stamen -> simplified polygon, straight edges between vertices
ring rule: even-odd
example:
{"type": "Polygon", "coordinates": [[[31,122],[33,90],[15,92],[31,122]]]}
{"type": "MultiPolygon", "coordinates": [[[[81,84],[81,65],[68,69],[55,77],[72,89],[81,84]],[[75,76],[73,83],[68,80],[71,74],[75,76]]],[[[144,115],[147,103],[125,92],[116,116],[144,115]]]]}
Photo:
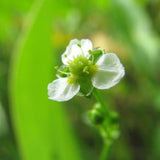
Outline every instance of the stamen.
{"type": "Polygon", "coordinates": [[[81,47],[82,55],[85,56],[83,49],[81,47]]]}
{"type": "Polygon", "coordinates": [[[69,76],[70,74],[70,73],[59,70],[57,71],[61,73],[69,76]]]}
{"type": "Polygon", "coordinates": [[[92,53],[91,57],[91,61],[93,64],[94,60],[94,57],[92,53]]]}
{"type": "Polygon", "coordinates": [[[89,67],[87,66],[85,66],[83,70],[83,72],[89,74],[89,70],[88,72],[89,67]]]}
{"type": "Polygon", "coordinates": [[[75,78],[69,77],[67,81],[69,84],[76,84],[77,82],[77,80],[75,78]]]}
{"type": "Polygon", "coordinates": [[[92,55],[92,51],[90,50],[87,51],[92,55]]]}

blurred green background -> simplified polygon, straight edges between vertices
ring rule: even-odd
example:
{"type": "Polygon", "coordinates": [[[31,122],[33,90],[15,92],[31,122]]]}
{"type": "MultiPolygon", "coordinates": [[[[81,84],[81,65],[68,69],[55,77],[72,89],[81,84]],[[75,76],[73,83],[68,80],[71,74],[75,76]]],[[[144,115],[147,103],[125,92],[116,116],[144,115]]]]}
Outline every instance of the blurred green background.
{"type": "Polygon", "coordinates": [[[86,123],[85,113],[91,108],[95,101],[94,98],[89,99],[77,96],[68,102],[64,103],[59,103],[48,100],[47,91],[47,86],[55,77],[54,65],[61,65],[61,55],[71,39],[76,38],[80,39],[85,38],[91,39],[95,47],[100,47],[104,48],[106,52],[115,52],[120,58],[125,67],[126,72],[125,76],[118,85],[108,90],[100,91],[110,109],[116,110],[120,115],[120,124],[121,136],[111,147],[108,160],[160,160],[160,50],[160,0],[60,0],[56,1],[52,0],[1,0],[0,3],[0,160],[97,160],[101,151],[103,143],[96,129],[86,123]]]}

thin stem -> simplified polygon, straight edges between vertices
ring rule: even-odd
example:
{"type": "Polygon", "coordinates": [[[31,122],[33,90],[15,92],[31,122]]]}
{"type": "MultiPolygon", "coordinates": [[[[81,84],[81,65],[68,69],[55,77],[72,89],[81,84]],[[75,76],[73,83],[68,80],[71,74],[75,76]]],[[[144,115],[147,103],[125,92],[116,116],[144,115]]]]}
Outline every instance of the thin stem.
{"type": "Polygon", "coordinates": [[[110,148],[110,143],[105,143],[102,151],[100,156],[99,160],[107,160],[109,148],[110,148]]]}
{"type": "Polygon", "coordinates": [[[105,103],[103,99],[96,88],[94,88],[93,93],[98,102],[100,103],[103,110],[107,115],[108,113],[108,111],[105,103]]]}
{"type": "MultiPolygon", "coordinates": [[[[98,102],[101,104],[101,107],[103,111],[105,114],[106,117],[109,113],[109,112],[103,99],[96,88],[94,88],[93,93],[98,102]]],[[[109,143],[105,142],[104,141],[104,146],[101,154],[99,160],[106,160],[108,155],[108,152],[110,147],[110,143],[108,142],[109,143]]]]}

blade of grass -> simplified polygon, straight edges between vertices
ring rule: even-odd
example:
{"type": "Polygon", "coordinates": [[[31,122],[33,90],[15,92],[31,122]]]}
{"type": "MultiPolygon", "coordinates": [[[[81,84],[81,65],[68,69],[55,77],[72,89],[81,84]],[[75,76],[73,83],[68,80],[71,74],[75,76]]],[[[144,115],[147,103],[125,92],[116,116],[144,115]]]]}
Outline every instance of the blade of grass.
{"type": "Polygon", "coordinates": [[[24,31],[21,36],[17,44],[17,47],[13,56],[10,74],[10,89],[11,111],[12,116],[15,129],[15,133],[17,138],[22,159],[27,160],[69,160],[80,160],[79,155],[76,144],[67,119],[64,109],[60,103],[53,102],[48,100],[47,91],[47,84],[52,81],[53,61],[57,60],[52,55],[52,50],[50,41],[51,35],[52,18],[54,7],[54,3],[50,0],[42,0],[40,1],[36,1],[26,21],[24,31]]]}
{"type": "Polygon", "coordinates": [[[154,30],[151,24],[151,22],[147,14],[144,9],[137,4],[137,3],[132,0],[124,1],[126,0],[110,0],[110,15],[112,18],[112,29],[119,37],[127,45],[132,49],[132,54],[131,54],[133,62],[133,63],[137,69],[138,70],[144,71],[147,73],[152,74],[155,70],[157,62],[158,50],[159,50],[158,39],[154,30]]]}

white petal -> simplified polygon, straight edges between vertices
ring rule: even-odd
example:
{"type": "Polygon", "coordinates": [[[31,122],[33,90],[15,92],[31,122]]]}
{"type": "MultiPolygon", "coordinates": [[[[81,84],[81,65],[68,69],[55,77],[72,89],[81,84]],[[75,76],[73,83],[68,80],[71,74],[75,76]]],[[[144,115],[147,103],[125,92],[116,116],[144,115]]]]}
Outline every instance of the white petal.
{"type": "Polygon", "coordinates": [[[88,59],[90,56],[90,55],[88,51],[91,50],[92,50],[92,42],[90,40],[86,39],[82,39],[81,41],[77,39],[72,39],[74,40],[71,40],[69,44],[66,49],[66,50],[62,55],[62,62],[66,65],[68,65],[68,61],[71,60],[73,60],[74,57],[77,57],[77,55],[84,54],[88,59]],[[81,47],[77,45],[80,44],[81,46],[81,47]]]}
{"type": "Polygon", "coordinates": [[[92,42],[88,39],[82,39],[81,42],[81,47],[86,57],[89,58],[90,55],[88,51],[91,50],[92,50],[93,46],[92,47],[92,42]]]}
{"type": "Polygon", "coordinates": [[[107,89],[114,86],[115,85],[120,81],[123,76],[124,76],[125,72],[124,68],[119,59],[117,55],[113,53],[109,53],[101,56],[99,60],[97,62],[98,70],[94,77],[92,79],[92,83],[95,88],[102,89],[107,89]]]}
{"type": "Polygon", "coordinates": [[[71,84],[67,82],[68,78],[60,78],[53,81],[53,82],[48,85],[48,91],[49,99],[51,99],[57,101],[67,101],[73,97],[78,93],[80,89],[80,85],[78,84],[71,84]]]}
{"type": "Polygon", "coordinates": [[[73,41],[72,39],[67,47],[65,52],[63,53],[61,59],[62,57],[62,60],[63,64],[68,65],[68,61],[71,60],[73,60],[73,57],[75,57],[80,54],[82,54],[82,50],[81,49],[77,44],[80,44],[80,41],[77,39],[73,39],[73,41]]]}

